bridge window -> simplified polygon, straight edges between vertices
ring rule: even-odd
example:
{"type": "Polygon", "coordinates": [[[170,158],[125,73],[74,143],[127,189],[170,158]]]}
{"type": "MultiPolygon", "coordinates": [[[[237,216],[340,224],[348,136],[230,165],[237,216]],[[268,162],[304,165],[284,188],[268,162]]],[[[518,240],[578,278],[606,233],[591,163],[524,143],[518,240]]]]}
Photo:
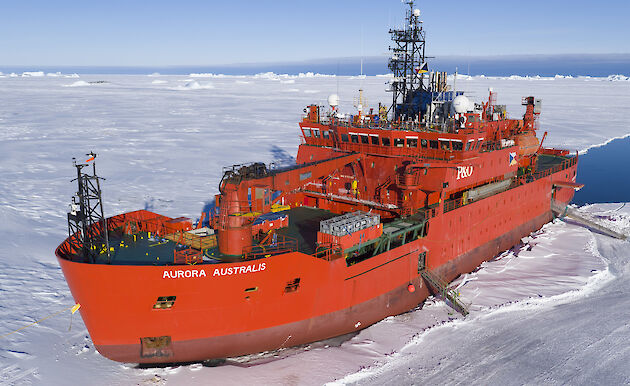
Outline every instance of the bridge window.
{"type": "Polygon", "coordinates": [[[346,134],[341,134],[341,141],[344,142],[348,142],[349,138],[348,140],[348,135],[346,134]]]}
{"type": "Polygon", "coordinates": [[[397,147],[403,147],[404,145],[404,139],[400,138],[394,138],[394,146],[397,147]]]}
{"type": "Polygon", "coordinates": [[[379,139],[377,135],[370,135],[371,140],[371,144],[374,145],[379,145],[379,139]]]}
{"type": "Polygon", "coordinates": [[[469,140],[466,145],[466,149],[467,151],[472,149],[474,144],[474,140],[469,140]]]}
{"type": "Polygon", "coordinates": [[[418,139],[416,138],[407,138],[407,147],[413,148],[417,148],[418,139]]]}
{"type": "Polygon", "coordinates": [[[354,143],[359,143],[358,135],[356,134],[350,134],[351,142],[354,143]]]}
{"type": "Polygon", "coordinates": [[[436,149],[440,148],[438,146],[438,141],[436,140],[430,140],[429,143],[431,149],[436,149]]]}
{"type": "Polygon", "coordinates": [[[382,141],[382,146],[386,146],[389,147],[390,145],[390,138],[386,137],[384,137],[380,140],[382,141]]]}
{"type": "Polygon", "coordinates": [[[454,141],[452,142],[453,150],[456,151],[462,151],[463,149],[463,142],[454,141]]]}
{"type": "Polygon", "coordinates": [[[310,129],[304,129],[303,132],[304,133],[304,137],[309,138],[307,137],[311,137],[311,133],[310,129]]]}
{"type": "Polygon", "coordinates": [[[359,137],[361,137],[361,143],[364,144],[369,144],[369,139],[367,135],[363,135],[363,134],[359,137]]]}
{"type": "Polygon", "coordinates": [[[449,151],[450,149],[450,141],[448,140],[440,140],[440,148],[443,150],[449,151]]]}
{"type": "Polygon", "coordinates": [[[421,147],[423,148],[427,148],[428,143],[426,139],[421,139],[421,147]]]}
{"type": "Polygon", "coordinates": [[[319,138],[319,130],[317,129],[312,129],[313,135],[313,137],[319,138]]]}
{"type": "Polygon", "coordinates": [[[325,131],[322,131],[323,138],[328,139],[329,139],[329,131],[327,130],[323,130],[325,131]]]}

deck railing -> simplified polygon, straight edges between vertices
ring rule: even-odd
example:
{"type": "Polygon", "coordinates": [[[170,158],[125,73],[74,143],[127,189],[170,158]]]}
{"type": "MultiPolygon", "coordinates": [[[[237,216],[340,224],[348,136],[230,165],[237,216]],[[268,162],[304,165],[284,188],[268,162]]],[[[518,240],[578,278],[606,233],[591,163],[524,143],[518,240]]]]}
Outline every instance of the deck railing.
{"type": "MultiPolygon", "coordinates": [[[[553,174],[571,167],[577,163],[577,157],[571,157],[552,167],[537,172],[524,174],[520,176],[516,179],[516,183],[512,184],[507,190],[509,190],[539,179],[547,177],[553,174]]],[[[456,199],[448,200],[444,201],[444,214],[467,204],[461,197],[456,199]]]]}
{"type": "Polygon", "coordinates": [[[290,237],[278,234],[276,234],[269,244],[260,245],[260,244],[249,246],[243,249],[243,260],[253,260],[265,257],[270,257],[270,256],[298,251],[298,241],[290,237]]]}

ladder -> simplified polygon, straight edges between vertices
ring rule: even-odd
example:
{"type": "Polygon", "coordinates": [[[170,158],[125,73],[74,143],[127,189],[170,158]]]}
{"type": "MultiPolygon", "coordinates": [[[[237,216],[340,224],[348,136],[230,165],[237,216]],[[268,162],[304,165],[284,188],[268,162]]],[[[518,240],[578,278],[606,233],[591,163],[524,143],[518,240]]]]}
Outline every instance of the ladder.
{"type": "Polygon", "coordinates": [[[455,291],[448,288],[448,284],[444,281],[436,274],[426,269],[425,269],[420,272],[422,277],[433,291],[435,295],[439,295],[443,298],[449,301],[453,309],[458,312],[465,316],[469,314],[468,309],[459,298],[459,294],[455,291]]]}

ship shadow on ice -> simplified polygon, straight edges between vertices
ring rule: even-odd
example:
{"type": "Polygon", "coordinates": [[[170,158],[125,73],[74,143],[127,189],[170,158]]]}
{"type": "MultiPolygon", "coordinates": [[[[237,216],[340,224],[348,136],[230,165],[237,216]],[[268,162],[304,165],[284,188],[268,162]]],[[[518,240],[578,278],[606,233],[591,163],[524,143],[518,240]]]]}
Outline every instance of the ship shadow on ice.
{"type": "Polygon", "coordinates": [[[211,199],[213,200],[207,201],[205,202],[202,209],[201,213],[205,213],[204,219],[200,219],[201,222],[202,220],[201,226],[204,227],[210,227],[210,223],[212,216],[216,211],[216,199],[211,199]]]}
{"type": "Polygon", "coordinates": [[[286,167],[295,166],[296,162],[295,158],[289,153],[285,150],[276,145],[272,145],[270,149],[271,157],[272,161],[276,167],[286,167]]]}

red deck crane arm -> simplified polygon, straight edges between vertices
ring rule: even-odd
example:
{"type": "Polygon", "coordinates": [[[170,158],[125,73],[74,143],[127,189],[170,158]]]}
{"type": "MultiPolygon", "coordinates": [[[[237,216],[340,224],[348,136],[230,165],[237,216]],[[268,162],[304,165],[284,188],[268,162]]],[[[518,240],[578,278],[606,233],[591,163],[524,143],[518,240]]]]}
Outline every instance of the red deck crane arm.
{"type": "Polygon", "coordinates": [[[280,191],[282,196],[330,174],[348,164],[359,160],[363,156],[357,152],[332,159],[301,165],[290,169],[270,172],[261,164],[255,164],[241,167],[227,172],[221,182],[220,188],[221,194],[217,196],[220,213],[216,218],[214,226],[219,232],[219,248],[221,253],[229,255],[241,255],[244,248],[251,246],[252,242],[251,229],[253,220],[261,214],[271,211],[272,207],[271,194],[280,191]]]}

